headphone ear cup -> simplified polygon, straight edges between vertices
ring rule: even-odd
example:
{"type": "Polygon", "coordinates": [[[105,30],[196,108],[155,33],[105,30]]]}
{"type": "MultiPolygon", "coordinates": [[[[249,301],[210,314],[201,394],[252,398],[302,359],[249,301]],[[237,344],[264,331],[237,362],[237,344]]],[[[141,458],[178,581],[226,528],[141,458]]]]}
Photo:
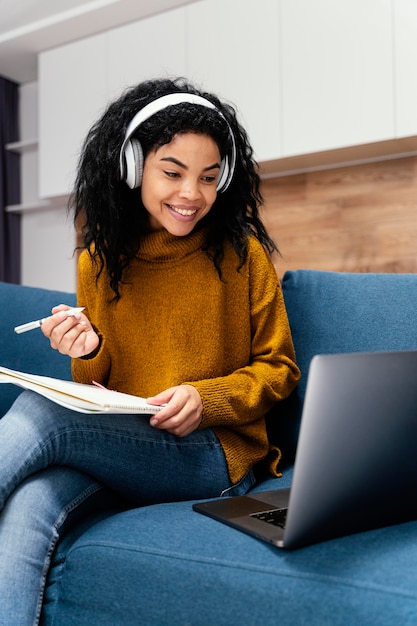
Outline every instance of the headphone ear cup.
{"type": "Polygon", "coordinates": [[[217,191],[220,193],[226,190],[230,183],[230,170],[228,160],[226,156],[221,162],[220,166],[219,177],[217,185],[217,191]]]}
{"type": "Polygon", "coordinates": [[[139,187],[141,185],[143,172],[143,151],[140,143],[137,139],[131,138],[126,144],[124,152],[125,160],[125,180],[128,186],[132,189],[139,187]]]}

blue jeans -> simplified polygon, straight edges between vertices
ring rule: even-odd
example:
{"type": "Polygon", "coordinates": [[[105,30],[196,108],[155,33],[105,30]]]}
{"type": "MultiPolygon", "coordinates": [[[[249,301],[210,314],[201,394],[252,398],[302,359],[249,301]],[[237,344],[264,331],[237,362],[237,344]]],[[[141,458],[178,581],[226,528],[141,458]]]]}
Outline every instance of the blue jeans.
{"type": "Polygon", "coordinates": [[[252,471],[237,485],[231,485],[223,450],[215,434],[209,429],[199,430],[184,438],[178,438],[164,431],[151,428],[148,416],[128,415],[86,415],[67,410],[27,390],[21,394],[7,414],[0,421],[0,625],[5,626],[25,626],[39,623],[44,589],[52,555],[65,524],[103,490],[116,493],[130,508],[163,501],[187,500],[245,493],[255,483],[252,471]]]}

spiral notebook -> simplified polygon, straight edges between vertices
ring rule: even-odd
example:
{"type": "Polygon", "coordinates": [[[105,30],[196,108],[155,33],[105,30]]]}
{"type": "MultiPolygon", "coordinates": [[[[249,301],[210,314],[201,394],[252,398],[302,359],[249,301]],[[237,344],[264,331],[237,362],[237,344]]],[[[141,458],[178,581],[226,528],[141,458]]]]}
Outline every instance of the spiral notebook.
{"type": "Polygon", "coordinates": [[[114,413],[155,414],[159,412],[162,407],[148,404],[144,398],[107,389],[101,386],[83,384],[51,377],[29,374],[0,366],[0,383],[10,383],[35,392],[64,407],[83,413],[114,413]]]}

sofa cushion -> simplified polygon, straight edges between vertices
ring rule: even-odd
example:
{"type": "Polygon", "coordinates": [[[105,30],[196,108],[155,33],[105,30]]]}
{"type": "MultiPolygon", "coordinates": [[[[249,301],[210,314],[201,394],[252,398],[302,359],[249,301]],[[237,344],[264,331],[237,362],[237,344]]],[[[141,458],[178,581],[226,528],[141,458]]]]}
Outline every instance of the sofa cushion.
{"type": "Polygon", "coordinates": [[[274,414],[275,419],[269,419],[270,436],[282,448],[284,461],[291,463],[294,457],[310,362],[315,354],[417,349],[417,274],[363,274],[331,272],[311,270],[287,271],[282,280],[282,286],[298,363],[302,376],[300,383],[288,401],[277,407],[274,414]]]}
{"type": "MultiPolygon", "coordinates": [[[[0,335],[2,339],[0,354],[0,365],[31,373],[67,379],[71,379],[70,359],[51,349],[49,342],[38,329],[18,335],[14,331],[14,327],[21,324],[48,316],[53,306],[63,303],[74,306],[76,300],[75,294],[31,287],[0,283],[0,335]]],[[[4,414],[21,390],[13,384],[3,384],[0,388],[0,416],[4,414]]]]}
{"type": "Polygon", "coordinates": [[[417,568],[417,523],[409,523],[351,536],[290,552],[285,552],[194,512],[189,502],[157,505],[120,513],[92,527],[74,543],[60,567],[54,587],[56,599],[45,606],[45,624],[104,626],[150,624],[209,626],[252,624],[266,624],[327,626],[417,624],[417,568]]]}

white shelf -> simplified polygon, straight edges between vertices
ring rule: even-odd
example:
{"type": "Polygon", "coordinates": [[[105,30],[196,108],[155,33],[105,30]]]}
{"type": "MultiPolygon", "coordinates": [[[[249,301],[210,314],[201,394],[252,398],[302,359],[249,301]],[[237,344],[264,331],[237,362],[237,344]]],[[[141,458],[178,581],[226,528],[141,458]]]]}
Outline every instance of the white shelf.
{"type": "Polygon", "coordinates": [[[52,207],[48,201],[37,200],[39,201],[36,201],[25,203],[6,206],[5,211],[9,213],[21,213],[38,210],[42,210],[47,209],[52,207]]]}
{"type": "Polygon", "coordinates": [[[5,211],[9,213],[14,213],[19,214],[38,211],[61,209],[64,207],[66,208],[68,201],[68,196],[59,196],[49,199],[37,199],[32,201],[19,204],[12,205],[6,206],[5,211]]]}
{"type": "Polygon", "coordinates": [[[13,152],[21,153],[26,152],[32,150],[36,150],[38,146],[38,139],[29,139],[27,140],[18,141],[6,144],[6,149],[13,152]]]}
{"type": "Polygon", "coordinates": [[[288,157],[267,161],[259,162],[261,178],[265,179],[298,174],[341,167],[408,157],[417,155],[417,135],[412,136],[330,150],[288,157]]]}

